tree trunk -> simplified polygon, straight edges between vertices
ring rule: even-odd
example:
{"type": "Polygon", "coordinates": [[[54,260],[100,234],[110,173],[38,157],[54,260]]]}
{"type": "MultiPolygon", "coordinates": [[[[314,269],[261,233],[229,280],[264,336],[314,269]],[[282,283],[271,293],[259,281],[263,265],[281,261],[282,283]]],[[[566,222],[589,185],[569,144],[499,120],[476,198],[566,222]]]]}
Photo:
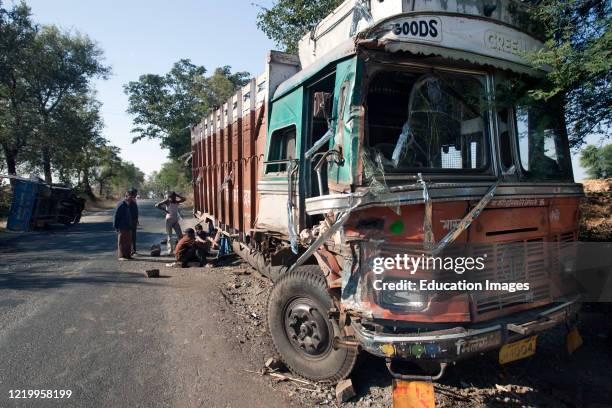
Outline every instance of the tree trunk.
{"type": "Polygon", "coordinates": [[[45,182],[46,182],[51,185],[52,181],[52,177],[51,160],[50,153],[48,147],[43,147],[42,152],[43,169],[45,182]]]}
{"type": "MultiPolygon", "coordinates": [[[[14,149],[7,148],[6,146],[3,146],[3,150],[4,152],[7,169],[9,175],[17,175],[16,170],[16,166],[17,160],[16,162],[17,151],[14,149]]],[[[14,179],[10,179],[11,186],[15,184],[14,179]]]]}
{"type": "Polygon", "coordinates": [[[82,180],[83,190],[86,195],[90,198],[94,198],[94,196],[92,188],[90,184],[89,172],[89,168],[85,168],[83,171],[83,176],[82,180]]]}

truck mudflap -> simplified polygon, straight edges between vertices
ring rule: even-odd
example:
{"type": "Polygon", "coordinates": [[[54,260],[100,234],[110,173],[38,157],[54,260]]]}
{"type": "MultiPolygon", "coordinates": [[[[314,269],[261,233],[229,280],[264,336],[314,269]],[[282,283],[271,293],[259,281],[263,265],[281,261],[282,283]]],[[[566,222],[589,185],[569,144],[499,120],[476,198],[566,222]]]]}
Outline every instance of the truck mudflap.
{"type": "Polygon", "coordinates": [[[482,352],[499,348],[505,344],[545,331],[559,325],[564,324],[570,327],[576,322],[580,304],[579,297],[575,298],[542,311],[527,313],[529,319],[523,314],[508,317],[503,323],[497,321],[488,326],[476,328],[469,328],[457,327],[444,330],[405,334],[394,334],[380,333],[369,330],[359,323],[353,322],[352,326],[356,340],[367,351],[372,354],[389,359],[413,360],[425,360],[441,362],[450,362],[459,360],[482,352]]]}

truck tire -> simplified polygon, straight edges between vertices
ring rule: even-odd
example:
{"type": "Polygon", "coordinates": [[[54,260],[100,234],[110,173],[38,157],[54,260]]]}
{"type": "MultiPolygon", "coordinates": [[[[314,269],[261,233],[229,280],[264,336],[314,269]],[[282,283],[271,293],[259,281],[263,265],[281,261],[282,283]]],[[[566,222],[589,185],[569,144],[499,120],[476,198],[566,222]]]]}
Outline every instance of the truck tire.
{"type": "Polygon", "coordinates": [[[325,383],[335,383],[345,378],[351,373],[358,356],[358,350],[351,348],[333,348],[333,337],[339,333],[337,322],[327,316],[333,302],[327,290],[326,279],[317,265],[306,265],[283,275],[277,280],[268,298],[267,311],[268,325],[275,348],[285,365],[295,374],[310,380],[325,383]]]}

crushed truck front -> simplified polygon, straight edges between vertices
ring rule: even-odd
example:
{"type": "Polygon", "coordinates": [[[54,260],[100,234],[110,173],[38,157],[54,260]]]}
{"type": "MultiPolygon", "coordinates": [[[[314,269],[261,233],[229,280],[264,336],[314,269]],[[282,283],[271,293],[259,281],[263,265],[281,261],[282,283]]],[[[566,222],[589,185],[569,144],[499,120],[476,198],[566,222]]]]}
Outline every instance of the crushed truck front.
{"type": "Polygon", "coordinates": [[[332,288],[338,288],[338,317],[346,326],[338,345],[356,342],[369,352],[386,358],[445,363],[495,348],[561,324],[573,326],[579,306],[574,288],[561,281],[577,239],[581,185],[574,184],[562,104],[558,99],[526,105],[524,95],[543,73],[531,69],[515,49],[502,45],[509,41],[523,48],[533,48],[537,40],[513,28],[480,18],[431,13],[401,14],[378,23],[356,38],[356,55],[337,64],[334,97],[335,128],[328,147],[342,156],[342,160],[328,160],[327,193],[305,199],[305,209],[309,216],[322,219],[307,236],[319,237],[311,247],[332,288]],[[377,272],[384,259],[413,258],[471,259],[483,266],[465,273],[442,267],[399,268],[397,261],[377,272]],[[457,283],[448,290],[415,290],[421,281],[457,283]],[[428,44],[429,37],[436,33],[448,41],[428,44]],[[527,285],[527,290],[508,290],[508,283],[527,285]],[[504,290],[486,290],[491,282],[501,283],[504,290]],[[479,43],[474,45],[474,37],[458,36],[476,30],[479,43]],[[477,46],[490,51],[487,56],[475,54],[477,46]],[[460,282],[484,285],[481,291],[460,282]]]}

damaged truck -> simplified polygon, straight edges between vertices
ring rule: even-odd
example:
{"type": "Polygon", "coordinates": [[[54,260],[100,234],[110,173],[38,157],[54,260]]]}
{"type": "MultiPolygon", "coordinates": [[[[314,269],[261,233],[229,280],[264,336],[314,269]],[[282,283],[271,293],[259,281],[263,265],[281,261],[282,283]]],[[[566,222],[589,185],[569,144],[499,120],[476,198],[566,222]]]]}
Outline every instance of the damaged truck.
{"type": "Polygon", "coordinates": [[[275,283],[268,298],[268,328],[280,357],[294,373],[314,381],[335,382],[348,376],[362,350],[384,358],[393,377],[403,379],[440,379],[449,363],[500,348],[501,363],[533,355],[537,334],[556,326],[575,327],[580,299],[559,280],[559,253],[571,253],[571,244],[577,240],[581,185],[574,183],[562,99],[527,103],[523,97],[547,69],[531,66],[525,54],[544,47],[521,2],[510,0],[347,0],[302,38],[298,56],[274,51],[268,54],[265,71],[191,129],[195,217],[211,221],[231,240],[234,251],[275,283]],[[460,257],[469,254],[479,258],[484,268],[461,274],[441,267],[407,270],[389,265],[383,275],[374,270],[377,259],[391,259],[408,254],[423,257],[460,257]],[[401,289],[411,280],[450,281],[459,277],[473,282],[526,283],[528,291],[505,291],[458,289],[434,291],[401,289]],[[415,363],[424,370],[406,370],[412,365],[399,362],[415,363]],[[396,290],[378,291],[382,285],[396,290]]]}

